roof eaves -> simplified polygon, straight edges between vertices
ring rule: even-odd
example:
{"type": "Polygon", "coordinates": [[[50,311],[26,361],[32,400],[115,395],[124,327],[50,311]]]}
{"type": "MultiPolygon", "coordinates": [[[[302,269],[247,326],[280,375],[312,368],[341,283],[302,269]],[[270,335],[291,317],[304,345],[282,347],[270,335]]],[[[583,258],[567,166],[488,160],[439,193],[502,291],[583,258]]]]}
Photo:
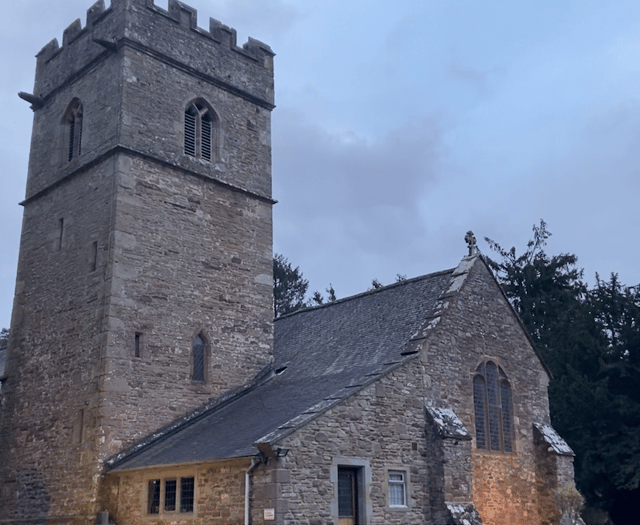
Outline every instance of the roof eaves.
{"type": "Polygon", "coordinates": [[[105,469],[110,470],[117,469],[119,465],[133,458],[159,442],[173,435],[188,426],[200,420],[212,412],[225,406],[249,393],[259,386],[263,384],[274,376],[272,365],[268,365],[261,373],[257,375],[253,382],[249,384],[228,392],[222,396],[208,401],[200,407],[150,434],[105,461],[105,469]]]}
{"type": "Polygon", "coordinates": [[[199,465],[214,463],[228,463],[237,461],[244,458],[249,459],[256,456],[239,455],[227,458],[210,459],[206,460],[184,461],[151,466],[147,465],[121,468],[114,468],[109,470],[106,474],[113,473],[118,474],[121,472],[131,472],[154,469],[161,469],[163,470],[175,468],[190,468],[199,465]]]}

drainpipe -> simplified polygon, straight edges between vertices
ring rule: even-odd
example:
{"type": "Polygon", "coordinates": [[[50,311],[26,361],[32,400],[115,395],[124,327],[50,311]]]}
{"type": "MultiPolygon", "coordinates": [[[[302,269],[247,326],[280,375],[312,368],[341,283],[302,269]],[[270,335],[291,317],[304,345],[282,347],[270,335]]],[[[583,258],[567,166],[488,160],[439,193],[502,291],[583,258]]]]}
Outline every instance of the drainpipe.
{"type": "Polygon", "coordinates": [[[255,469],[261,462],[260,458],[253,457],[251,465],[247,470],[245,476],[245,516],[244,525],[250,525],[250,479],[251,474],[255,469]]]}

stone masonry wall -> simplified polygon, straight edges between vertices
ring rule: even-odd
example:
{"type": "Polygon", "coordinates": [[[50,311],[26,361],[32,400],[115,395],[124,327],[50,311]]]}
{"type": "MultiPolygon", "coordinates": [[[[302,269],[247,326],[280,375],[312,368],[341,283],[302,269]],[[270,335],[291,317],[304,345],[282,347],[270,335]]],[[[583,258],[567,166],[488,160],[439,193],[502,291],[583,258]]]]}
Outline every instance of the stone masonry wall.
{"type": "Polygon", "coordinates": [[[0,464],[8,469],[3,498],[5,517],[16,515],[24,518],[44,514],[69,515],[69,509],[86,509],[96,497],[94,480],[98,467],[96,455],[100,439],[98,427],[100,405],[98,395],[105,335],[103,321],[107,306],[108,291],[106,284],[113,205],[110,175],[113,171],[113,161],[106,161],[84,176],[25,206],[16,292],[12,320],[10,349],[7,370],[7,420],[0,464]]]}
{"type": "MultiPolygon", "coordinates": [[[[549,419],[546,410],[546,374],[526,340],[509,318],[510,312],[501,296],[496,297],[491,289],[495,284],[483,265],[477,262],[457,297],[451,296],[447,315],[464,317],[467,329],[453,329],[445,319],[436,327],[420,355],[352,395],[273,445],[289,449],[288,455],[258,466],[252,474],[251,521],[254,525],[337,525],[336,474],[339,465],[356,467],[364,482],[361,520],[370,525],[395,524],[423,524],[448,525],[452,522],[444,503],[475,503],[484,524],[508,524],[547,525],[555,516],[550,489],[559,477],[569,475],[566,458],[548,454],[533,442],[533,418],[549,419]],[[513,387],[516,452],[511,454],[476,450],[474,440],[440,436],[425,414],[425,403],[452,409],[473,437],[472,379],[478,359],[488,355],[504,367],[513,387]],[[388,470],[405,472],[407,481],[407,508],[391,508],[388,502],[388,470]],[[275,520],[264,519],[267,508],[275,511],[275,520]],[[524,363],[524,370],[508,364],[517,359],[524,363]],[[522,406],[522,399],[529,400],[530,406],[522,406]],[[482,352],[473,351],[475,344],[482,352]]],[[[215,487],[234,475],[211,471],[208,486],[215,487]]],[[[144,509],[131,484],[131,496],[122,496],[144,509]]],[[[229,501],[230,513],[239,512],[240,501],[229,501]]],[[[138,490],[144,492],[144,484],[137,483],[138,490]]],[[[202,486],[202,492],[209,494],[211,489],[202,486]]],[[[238,476],[246,470],[244,466],[238,470],[238,476]]]]}
{"type": "Polygon", "coordinates": [[[428,372],[425,378],[429,388],[430,404],[452,408],[474,438],[472,446],[473,498],[485,525],[502,525],[539,523],[538,498],[536,494],[536,462],[533,433],[533,421],[549,422],[547,390],[548,376],[504,298],[497,290],[497,285],[485,266],[477,260],[457,296],[452,298],[445,317],[422,350],[421,358],[428,372]],[[512,387],[515,437],[515,453],[488,452],[476,449],[472,381],[477,366],[484,359],[491,359],[504,370],[512,387]]]}
{"type": "Polygon", "coordinates": [[[179,523],[187,523],[195,525],[244,525],[245,473],[251,463],[250,459],[242,458],[237,460],[169,468],[148,469],[108,475],[105,485],[113,495],[106,506],[118,525],[169,525],[179,523]],[[194,513],[184,514],[177,512],[165,513],[162,509],[159,515],[148,515],[147,507],[148,480],[153,479],[176,479],[180,477],[195,477],[194,513]]]}
{"type": "Polygon", "coordinates": [[[35,86],[34,122],[14,310],[8,354],[0,454],[0,494],[8,509],[1,519],[53,519],[61,523],[93,523],[98,506],[97,495],[102,461],[142,436],[179,417],[211,397],[246,384],[272,360],[272,254],[270,112],[273,107],[273,54],[266,45],[251,39],[242,49],[235,45],[235,31],[211,19],[208,29],[198,28],[195,10],[171,0],[166,11],[149,0],[112,0],[109,8],[100,0],[89,9],[85,26],[76,20],[64,32],[62,46],[52,40],[38,55],[35,86]],[[209,162],[183,154],[185,104],[197,98],[209,103],[219,124],[216,157],[209,162]],[[69,161],[64,113],[75,98],[83,105],[81,150],[69,161]],[[191,381],[191,341],[201,332],[206,342],[205,382],[191,381]]]}
{"type": "MultiPolygon", "coordinates": [[[[447,312],[423,347],[420,357],[366,388],[298,430],[278,444],[291,450],[281,467],[289,470],[291,482],[281,484],[278,489],[286,502],[275,523],[323,525],[337,524],[334,473],[337,464],[354,462],[370,469],[371,483],[366,489],[367,523],[438,523],[449,518],[442,506],[443,502],[473,501],[486,525],[543,524],[549,517],[548,500],[539,496],[539,482],[555,484],[555,473],[541,473],[534,446],[533,421],[548,421],[547,374],[486,267],[478,260],[458,293],[450,296],[447,312]],[[475,444],[472,379],[477,365],[484,358],[491,358],[504,369],[512,385],[514,409],[515,453],[478,451],[475,444]],[[465,425],[474,440],[457,442],[425,434],[424,403],[452,409],[465,425]],[[386,502],[386,474],[389,468],[408,471],[409,507],[405,510],[390,509],[386,502]]],[[[258,504],[254,517],[255,523],[261,523],[258,504]]]]}
{"type": "MultiPolygon", "coordinates": [[[[361,460],[367,463],[371,478],[366,487],[367,524],[415,524],[430,523],[429,482],[434,466],[427,461],[422,373],[422,365],[415,360],[354,395],[283,440],[282,446],[290,448],[290,452],[282,461],[282,468],[290,471],[290,483],[281,483],[282,498],[288,500],[286,508],[278,518],[277,523],[315,525],[338,525],[335,478],[336,463],[348,465],[350,460],[361,460]],[[389,469],[405,472],[408,483],[408,506],[404,508],[389,508],[386,484],[389,469]]],[[[268,524],[260,518],[258,504],[253,524],[268,524]]],[[[363,466],[361,474],[365,475],[363,466]]]]}
{"type": "Polygon", "coordinates": [[[270,111],[273,107],[273,54],[267,46],[251,39],[243,50],[235,45],[235,31],[211,19],[207,31],[198,27],[195,10],[174,0],[169,0],[169,11],[155,6],[151,0],[112,0],[110,8],[105,9],[103,0],[99,0],[88,12],[85,28],[78,19],[65,30],[62,48],[55,39],[42,49],[38,56],[34,94],[42,98],[45,104],[35,110],[26,196],[32,196],[118,145],[175,164],[208,177],[217,178],[266,197],[271,196],[270,159],[270,111]],[[221,163],[205,163],[183,155],[183,127],[185,104],[195,97],[202,97],[212,105],[221,121],[222,140],[221,163]],[[64,141],[60,132],[64,111],[75,96],[84,106],[82,153],[81,158],[66,162],[64,141]],[[108,49],[94,40],[111,43],[114,48],[108,49]]]}
{"type": "Polygon", "coordinates": [[[105,377],[102,383],[105,442],[103,457],[116,453],[124,446],[178,417],[209,399],[248,382],[270,363],[272,301],[270,204],[212,185],[206,180],[183,176],[165,167],[151,166],[143,161],[124,156],[119,159],[117,176],[118,186],[113,246],[113,272],[110,276],[110,299],[105,377]],[[206,341],[205,382],[192,381],[192,341],[201,332],[206,341]],[[135,333],[140,337],[140,358],[134,355],[135,333]]]}

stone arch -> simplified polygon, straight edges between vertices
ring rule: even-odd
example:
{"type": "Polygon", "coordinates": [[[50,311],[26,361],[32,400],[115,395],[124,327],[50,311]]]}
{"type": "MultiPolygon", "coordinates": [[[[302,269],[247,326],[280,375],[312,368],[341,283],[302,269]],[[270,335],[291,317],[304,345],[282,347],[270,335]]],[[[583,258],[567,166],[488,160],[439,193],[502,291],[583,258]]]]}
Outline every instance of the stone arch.
{"type": "Polygon", "coordinates": [[[210,104],[202,98],[197,98],[190,101],[185,105],[184,116],[184,151],[185,155],[211,162],[217,162],[219,158],[220,126],[220,120],[218,115],[210,104]]]}
{"type": "Polygon", "coordinates": [[[69,104],[64,114],[62,122],[64,127],[64,134],[65,154],[68,162],[80,156],[82,147],[83,110],[83,105],[80,100],[76,96],[69,104]]]}
{"type": "Polygon", "coordinates": [[[473,378],[473,397],[476,445],[478,449],[510,453],[514,453],[513,398],[512,387],[502,367],[491,359],[485,359],[477,366],[473,378]]]}

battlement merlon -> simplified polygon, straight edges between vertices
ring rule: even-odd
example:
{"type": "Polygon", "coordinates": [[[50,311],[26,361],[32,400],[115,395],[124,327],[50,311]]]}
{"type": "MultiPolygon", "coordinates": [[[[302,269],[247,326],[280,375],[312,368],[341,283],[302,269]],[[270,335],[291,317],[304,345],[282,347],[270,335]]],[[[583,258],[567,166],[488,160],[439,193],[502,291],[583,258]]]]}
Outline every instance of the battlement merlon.
{"type": "Polygon", "coordinates": [[[134,45],[143,50],[148,49],[151,53],[165,55],[169,60],[179,62],[206,75],[233,81],[233,77],[242,78],[249,74],[254,78],[262,78],[261,93],[252,94],[265,99],[268,105],[273,103],[273,52],[267,44],[251,38],[240,48],[236,41],[237,31],[210,17],[208,30],[197,26],[197,10],[177,0],[168,0],[168,10],[155,5],[154,0],[113,0],[107,9],[104,0],[98,0],[87,11],[85,28],[78,18],[63,31],[62,47],[55,38],[44,46],[37,55],[36,79],[33,94],[46,100],[49,94],[93,62],[126,45],[134,45]],[[113,42],[113,49],[105,48],[104,42],[113,42]],[[183,46],[176,48],[174,42],[184,42],[183,46]]]}

